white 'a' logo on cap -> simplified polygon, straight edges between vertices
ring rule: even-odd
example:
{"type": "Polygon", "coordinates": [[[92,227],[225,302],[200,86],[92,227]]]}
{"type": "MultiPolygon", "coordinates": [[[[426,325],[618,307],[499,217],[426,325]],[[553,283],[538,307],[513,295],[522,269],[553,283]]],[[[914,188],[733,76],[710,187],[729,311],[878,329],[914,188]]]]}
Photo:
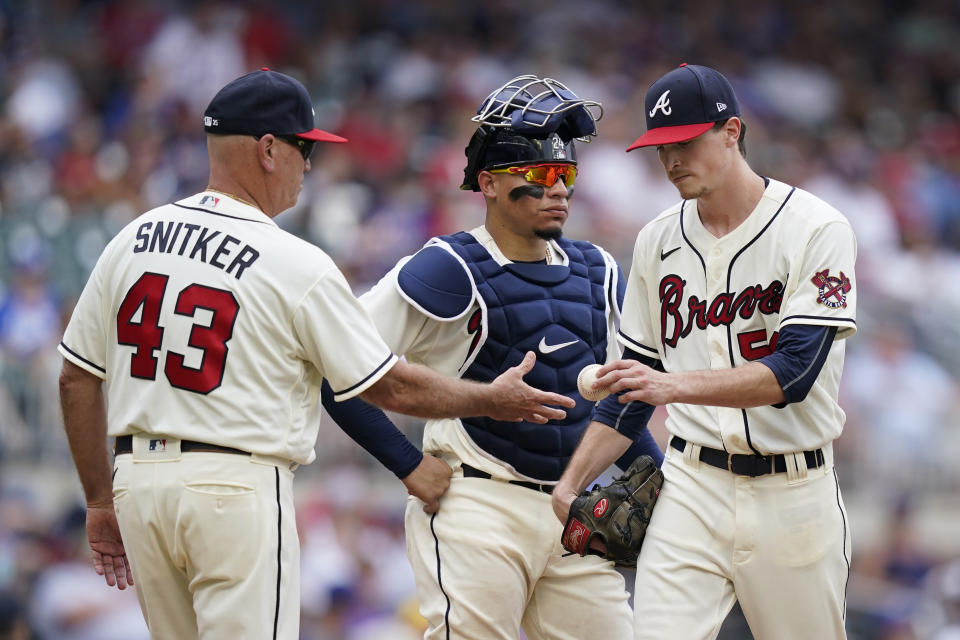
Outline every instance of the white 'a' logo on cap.
{"type": "Polygon", "coordinates": [[[668,89],[659,97],[656,103],[649,113],[649,117],[653,118],[658,109],[666,116],[669,116],[672,112],[672,108],[670,105],[670,101],[668,97],[670,90],[668,89]]]}

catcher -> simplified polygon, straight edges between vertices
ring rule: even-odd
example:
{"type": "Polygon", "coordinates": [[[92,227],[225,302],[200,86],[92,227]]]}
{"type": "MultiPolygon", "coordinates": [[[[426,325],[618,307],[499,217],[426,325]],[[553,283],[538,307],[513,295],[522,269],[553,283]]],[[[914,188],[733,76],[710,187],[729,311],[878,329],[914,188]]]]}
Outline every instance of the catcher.
{"type": "MultiPolygon", "coordinates": [[[[598,245],[564,237],[564,222],[579,210],[571,203],[579,170],[577,150],[594,135],[601,110],[598,102],[581,98],[555,79],[527,75],[514,78],[491,93],[472,119],[478,125],[465,149],[463,190],[476,192],[487,207],[483,223],[468,231],[432,238],[421,251],[403,260],[360,300],[393,352],[445,374],[480,381],[490,379],[525,352],[536,351],[537,361],[525,379],[532,385],[568,396],[577,402],[564,419],[541,424],[470,418],[429,421],[424,428],[423,451],[443,459],[454,468],[449,487],[432,510],[415,498],[409,498],[404,526],[408,556],[415,575],[420,612],[427,621],[425,640],[481,640],[518,638],[521,630],[529,640],[625,639],[632,635],[632,615],[623,578],[612,563],[594,555],[565,555],[560,542],[563,524],[554,521],[550,494],[589,423],[596,404],[578,393],[577,376],[586,365],[614,361],[622,352],[615,338],[625,280],[614,259],[598,245]]],[[[629,407],[618,423],[631,448],[617,464],[625,469],[642,453],[662,461],[662,454],[645,427],[642,411],[629,407]]],[[[404,470],[384,456],[377,456],[399,476],[404,470]]],[[[376,456],[378,440],[369,438],[365,446],[376,456]]]]}

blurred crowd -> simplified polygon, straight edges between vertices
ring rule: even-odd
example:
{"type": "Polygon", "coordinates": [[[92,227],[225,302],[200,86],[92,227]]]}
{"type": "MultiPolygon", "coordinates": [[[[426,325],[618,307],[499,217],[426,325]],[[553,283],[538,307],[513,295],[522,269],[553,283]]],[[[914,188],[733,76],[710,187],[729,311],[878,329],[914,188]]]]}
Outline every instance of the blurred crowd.
{"type": "MultiPolygon", "coordinates": [[[[858,236],[859,333],[849,343],[841,399],[849,420],[835,452],[856,542],[849,596],[851,638],[942,640],[960,637],[960,512],[954,496],[960,487],[960,322],[960,60],[960,7],[955,0],[875,0],[705,3],[682,0],[642,2],[378,0],[326,3],[129,0],[0,0],[0,640],[147,638],[133,593],[107,590],[87,563],[79,492],[62,431],[55,384],[61,361],[54,348],[90,269],[109,237],[143,211],[202,189],[208,176],[201,113],[219,86],[264,65],[300,78],[315,98],[317,126],[349,137],[349,144],[323,146],[313,158],[298,205],[278,218],[279,225],[321,246],[338,262],[358,295],[430,236],[480,224],[484,209],[479,195],[458,190],[475,109],[489,92],[520,72],[552,77],[605,106],[597,140],[579,147],[580,170],[567,233],[603,244],[628,269],[635,232],[677,198],[652,153],[623,151],[643,130],[643,95],[650,82],[683,61],[717,67],[732,80],[746,112],[748,159],[762,174],[801,186],[830,202],[848,216],[858,236]]],[[[316,464],[298,471],[304,568],[303,639],[419,638],[420,624],[402,538],[403,487],[331,424],[323,424],[316,464]]],[[[748,638],[732,617],[723,638],[748,638]]],[[[420,424],[400,419],[417,443],[420,424]]],[[[663,443],[662,418],[652,428],[663,443]]]]}

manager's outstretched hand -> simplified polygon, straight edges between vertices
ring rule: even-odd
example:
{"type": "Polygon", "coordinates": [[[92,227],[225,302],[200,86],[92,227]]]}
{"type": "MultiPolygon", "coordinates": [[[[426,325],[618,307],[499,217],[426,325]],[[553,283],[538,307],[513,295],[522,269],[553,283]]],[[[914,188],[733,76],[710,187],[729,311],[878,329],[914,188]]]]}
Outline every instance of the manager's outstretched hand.
{"type": "Polygon", "coordinates": [[[576,404],[574,400],[564,395],[540,390],[527,385],[522,378],[531,371],[537,359],[534,351],[528,351],[522,361],[499,376],[489,385],[494,395],[495,405],[487,415],[497,420],[518,422],[525,421],[543,424],[551,420],[560,420],[566,417],[566,412],[553,406],[572,408],[576,404]]]}

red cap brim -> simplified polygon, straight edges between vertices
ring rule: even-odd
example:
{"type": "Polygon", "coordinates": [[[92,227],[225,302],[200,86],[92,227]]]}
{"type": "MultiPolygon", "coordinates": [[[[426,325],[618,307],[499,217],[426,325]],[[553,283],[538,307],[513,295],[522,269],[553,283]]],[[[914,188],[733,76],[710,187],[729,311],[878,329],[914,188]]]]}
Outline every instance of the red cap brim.
{"type": "Polygon", "coordinates": [[[696,137],[706,132],[714,126],[714,122],[667,127],[661,127],[647,131],[644,135],[639,138],[630,146],[625,150],[628,151],[642,147],[676,143],[686,141],[696,137]]]}
{"type": "Polygon", "coordinates": [[[343,143],[348,141],[347,139],[325,131],[317,129],[313,129],[312,131],[296,134],[297,137],[320,142],[343,143]]]}

